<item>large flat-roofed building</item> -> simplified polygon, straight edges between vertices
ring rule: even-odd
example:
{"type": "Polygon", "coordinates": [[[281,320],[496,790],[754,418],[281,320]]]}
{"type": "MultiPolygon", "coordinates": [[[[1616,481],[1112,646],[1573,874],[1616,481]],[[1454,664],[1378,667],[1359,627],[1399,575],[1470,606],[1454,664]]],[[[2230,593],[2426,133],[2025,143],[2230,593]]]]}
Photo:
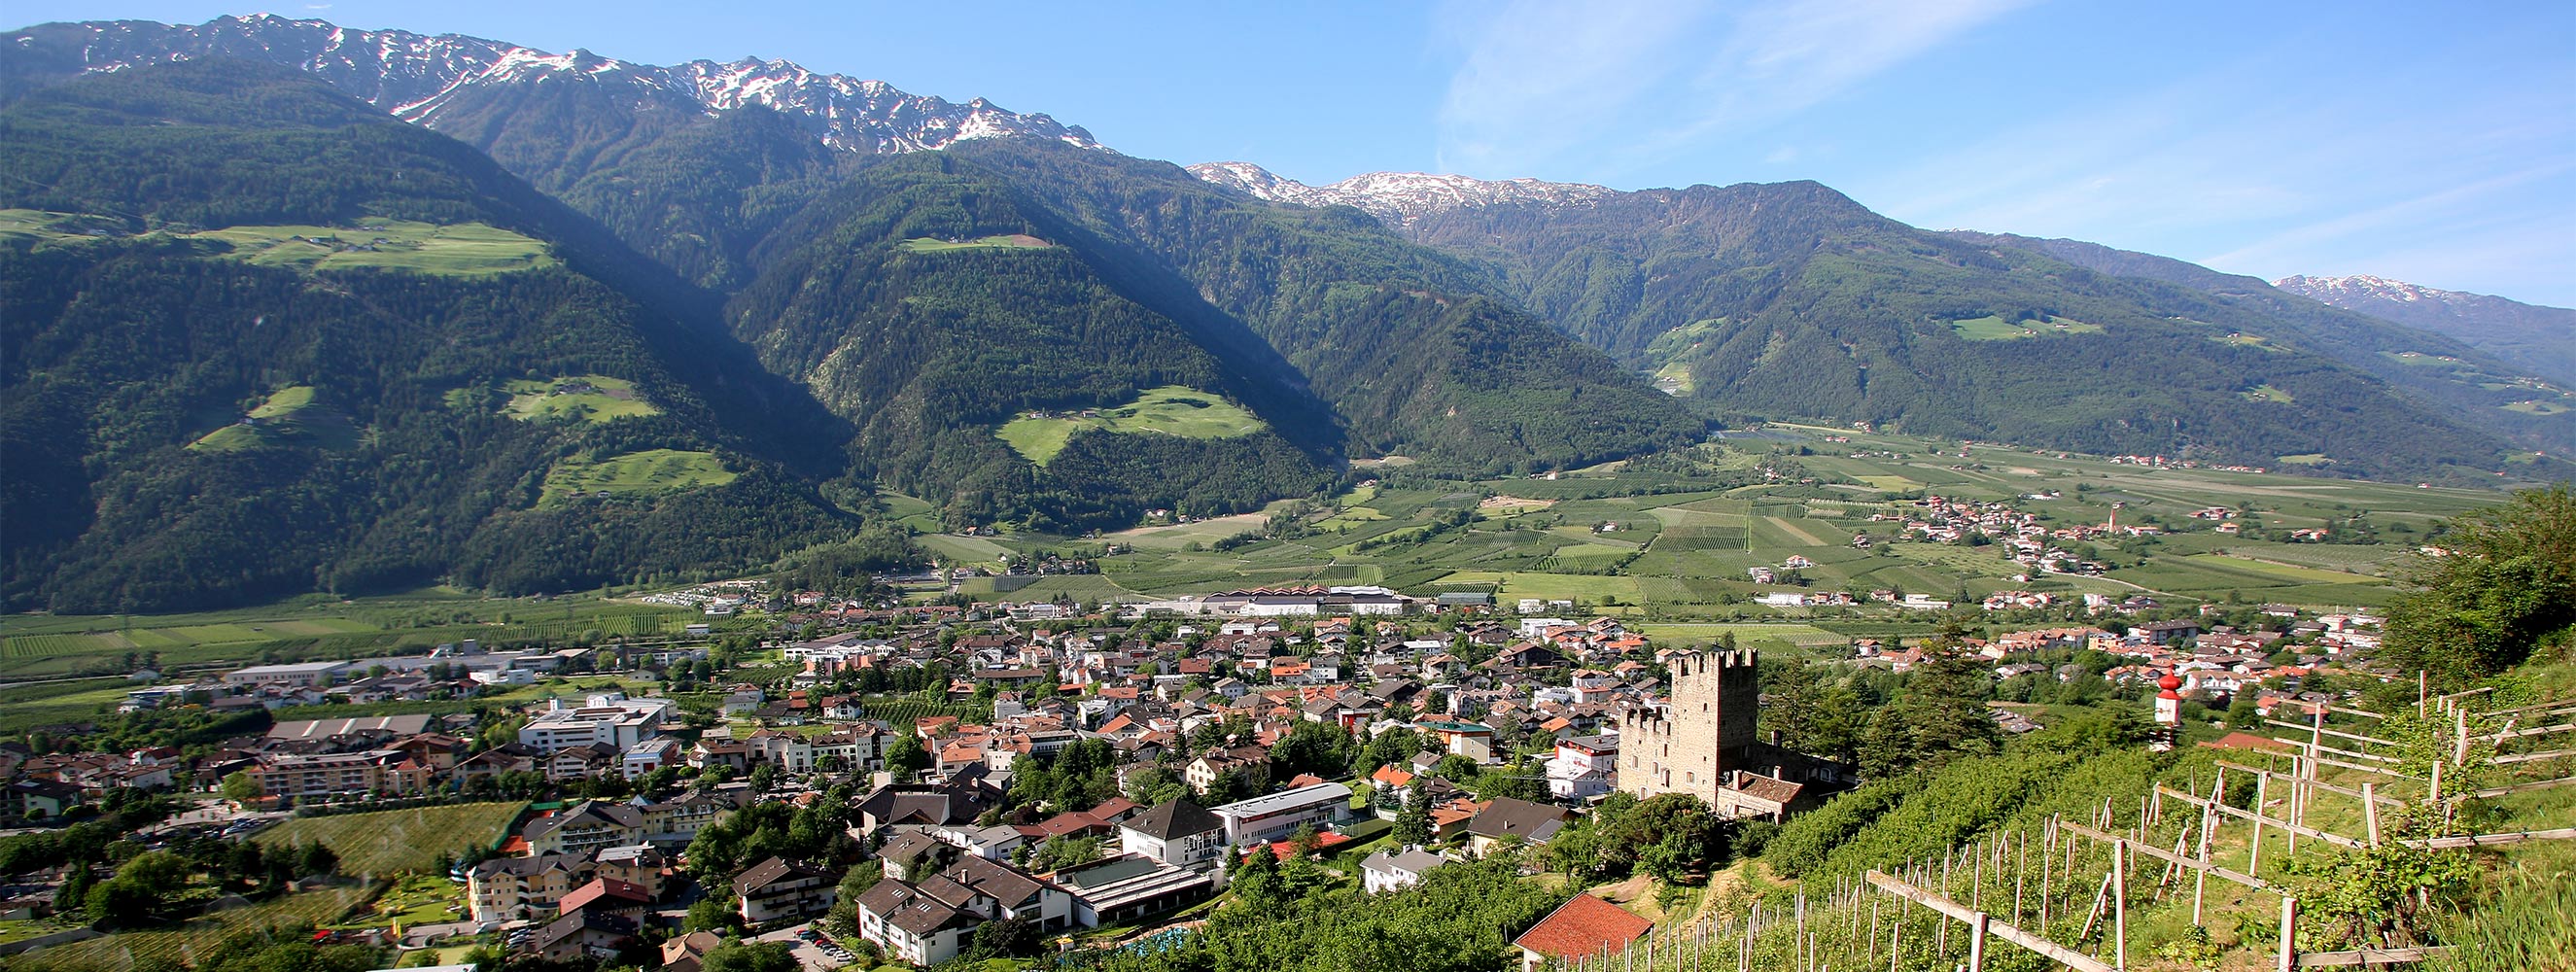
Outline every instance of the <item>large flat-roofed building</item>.
{"type": "Polygon", "coordinates": [[[1287,837],[1300,827],[1309,824],[1321,827],[1348,819],[1351,815],[1350,802],[1353,791],[1343,783],[1315,784],[1210,808],[1210,812],[1224,822],[1227,844],[1238,847],[1273,841],[1287,837]]]}
{"type": "Polygon", "coordinates": [[[665,698],[631,699],[615,694],[590,696],[580,708],[560,706],[543,710],[518,732],[520,743],[547,752],[569,747],[605,744],[618,752],[662,734],[675,711],[675,703],[665,698]]]}
{"type": "Polygon", "coordinates": [[[412,736],[427,732],[433,716],[414,714],[408,715],[289,721],[274,724],[266,734],[267,738],[287,740],[325,739],[362,732],[380,732],[395,736],[412,736]]]}
{"type": "Polygon", "coordinates": [[[253,686],[276,685],[303,687],[323,687],[331,684],[353,666],[348,662],[333,661],[253,666],[226,673],[223,677],[226,684],[236,686],[253,686]]]}

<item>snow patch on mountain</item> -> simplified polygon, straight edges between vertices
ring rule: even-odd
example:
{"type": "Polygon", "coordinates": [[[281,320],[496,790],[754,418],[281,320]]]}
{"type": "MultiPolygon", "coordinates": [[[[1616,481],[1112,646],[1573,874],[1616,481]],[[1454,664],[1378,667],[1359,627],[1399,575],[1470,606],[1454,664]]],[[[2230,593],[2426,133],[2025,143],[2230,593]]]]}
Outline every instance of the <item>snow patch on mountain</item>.
{"type": "Polygon", "coordinates": [[[1186,169],[1200,179],[1268,201],[1303,206],[1349,205],[1404,227],[1422,219],[1460,209],[1498,205],[1534,203],[1549,206],[1585,206],[1616,192],[1598,185],[1547,182],[1535,179],[1481,180],[1459,175],[1388,172],[1368,173],[1320,187],[1299,183],[1247,162],[1220,162],[1191,165],[1186,169]]]}
{"type": "Polygon", "coordinates": [[[1085,129],[1061,124],[1047,115],[1013,113],[979,99],[960,105],[936,97],[912,96],[880,81],[817,73],[783,60],[694,61],[673,67],[638,64],[579,50],[561,54],[464,35],[355,30],[325,22],[261,14],[220,18],[194,26],[123,20],[48,24],[19,31],[5,40],[24,51],[42,50],[76,71],[114,71],[141,64],[217,56],[264,61],[307,71],[395,116],[433,129],[471,93],[494,88],[571,81],[598,84],[642,108],[665,108],[711,114],[759,104],[798,119],[827,145],[854,152],[885,153],[933,149],[977,138],[1037,138],[1103,150],[1085,129]]]}

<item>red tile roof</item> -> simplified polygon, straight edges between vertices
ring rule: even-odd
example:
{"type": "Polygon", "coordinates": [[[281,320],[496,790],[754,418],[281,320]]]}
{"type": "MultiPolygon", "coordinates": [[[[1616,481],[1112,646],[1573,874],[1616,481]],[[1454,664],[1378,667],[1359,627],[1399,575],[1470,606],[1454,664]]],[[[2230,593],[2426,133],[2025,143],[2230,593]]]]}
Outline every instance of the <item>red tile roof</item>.
{"type": "Polygon", "coordinates": [[[1586,894],[1577,894],[1515,940],[1515,946],[1544,955],[1561,958],[1602,954],[1605,947],[1612,956],[1623,952],[1629,943],[1645,935],[1654,926],[1651,921],[1631,913],[1603,899],[1586,894]]]}

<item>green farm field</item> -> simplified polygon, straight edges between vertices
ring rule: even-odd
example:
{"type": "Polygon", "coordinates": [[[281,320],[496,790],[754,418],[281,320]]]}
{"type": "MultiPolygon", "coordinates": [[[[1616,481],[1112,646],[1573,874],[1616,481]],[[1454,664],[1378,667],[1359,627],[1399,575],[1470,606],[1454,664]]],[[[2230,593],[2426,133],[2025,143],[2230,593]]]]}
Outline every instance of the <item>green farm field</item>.
{"type": "Polygon", "coordinates": [[[325,887],[287,895],[254,905],[211,912],[173,929],[123,932],[85,941],[55,946],[9,958],[9,968],[16,972],[50,972],[60,970],[129,969],[144,967],[174,968],[227,955],[222,949],[225,939],[237,933],[263,931],[274,927],[319,926],[334,922],[366,903],[377,892],[374,885],[325,887]]]}
{"type": "MultiPolygon", "coordinates": [[[[408,594],[344,600],[313,596],[258,607],[175,615],[68,615],[28,614],[0,617],[0,683],[124,673],[149,662],[171,676],[264,659],[283,661],[425,651],[436,644],[473,638],[494,646],[563,642],[594,633],[601,637],[650,637],[676,631],[696,614],[677,607],[628,603],[586,595],[548,599],[484,599],[437,588],[408,594]]],[[[0,723],[26,720],[23,714],[0,707],[0,723]]],[[[115,701],[103,696],[79,707],[84,714],[98,701],[115,701]]]]}
{"type": "Polygon", "coordinates": [[[500,802],[431,806],[397,810],[292,819],[259,833],[254,839],[266,846],[320,841],[339,855],[342,872],[390,880],[404,873],[422,873],[432,870],[440,854],[457,855],[477,847],[489,849],[505,837],[507,828],[525,808],[524,802],[500,802]]]}
{"type": "MultiPolygon", "coordinates": [[[[1761,439],[1716,452],[1704,479],[1608,466],[1549,479],[1440,480],[1395,476],[1314,507],[1298,533],[1216,553],[1213,543],[1266,521],[1251,516],[1077,538],[1012,533],[1003,537],[927,536],[923,543],[959,563],[996,562],[1004,551],[1090,550],[1095,542],[1116,543],[1120,553],[1100,558],[1103,578],[1136,595],[1171,596],[1282,583],[1375,583],[1418,596],[1449,590],[1493,590],[1506,602],[1527,596],[1715,624],[1777,616],[1749,601],[1780,586],[1752,584],[1749,568],[1783,569],[1791,555],[1813,562],[1800,570],[1813,590],[1901,590],[1948,598],[2014,589],[2121,596],[2146,591],[2178,601],[2239,599],[2330,606],[2378,605],[2395,591],[2381,576],[2444,518],[2503,499],[2502,492],[2202,469],[2151,469],[2066,453],[1956,443],[1811,426],[1776,425],[1761,439]],[[2026,570],[2003,555],[2004,547],[1924,543],[1899,535],[1922,494],[2011,503],[2051,524],[2150,523],[2168,532],[2147,542],[2102,540],[2099,555],[2126,562],[2107,577],[2048,575],[2016,580],[2026,570]],[[2292,544],[2222,535],[2189,513],[2214,506],[2243,511],[2242,523],[2266,529],[2368,530],[2378,543],[2292,544]],[[1758,449],[1793,455],[1815,482],[1750,482],[1720,478],[1759,462],[1758,449]],[[1852,546],[1856,534],[1874,539],[1867,550],[1852,546]],[[1470,514],[1463,526],[1447,520],[1456,510],[1470,514]]],[[[1908,622],[1889,607],[1796,609],[1809,620],[1878,617],[1908,622]]]]}
{"type": "Polygon", "coordinates": [[[295,226],[240,226],[188,234],[185,238],[218,242],[228,248],[227,255],[259,265],[290,267],[305,271],[364,269],[391,269],[439,275],[477,276],[549,267],[555,263],[544,243],[521,234],[479,223],[447,225],[369,218],[348,227],[295,226]]]}
{"type": "Polygon", "coordinates": [[[1053,247],[1050,243],[1036,237],[1024,235],[994,235],[971,240],[956,241],[925,237],[909,239],[896,245],[904,253],[932,254],[971,250],[1047,249],[1053,247]]]}
{"type": "Polygon", "coordinates": [[[226,452],[289,444],[308,443],[332,449],[347,449],[357,442],[357,430],[346,416],[316,404],[317,390],[311,386],[295,385],[279,389],[247,412],[242,420],[207,433],[188,447],[196,450],[226,452]]]}
{"type": "Polygon", "coordinates": [[[545,380],[513,380],[502,386],[511,396],[505,407],[507,414],[524,421],[561,420],[599,424],[623,418],[657,415],[661,410],[643,398],[631,381],[598,375],[583,375],[545,380]]]}
{"type": "Polygon", "coordinates": [[[1240,406],[1215,394],[1172,384],[1144,391],[1133,401],[1122,405],[1092,410],[1094,414],[1056,417],[1023,416],[1003,425],[995,434],[1026,458],[1042,466],[1059,453],[1075,433],[1088,427],[1114,433],[1158,433],[1190,438],[1228,438],[1249,435],[1267,429],[1266,423],[1240,406]]]}
{"type": "Polygon", "coordinates": [[[2024,319],[2008,322],[1999,316],[1989,315],[1985,317],[1952,321],[1951,327],[1959,336],[1972,341],[2014,340],[2049,335],[2064,335],[2102,332],[2103,328],[2094,324],[2053,316],[2046,320],[2024,319]]]}
{"type": "Polygon", "coordinates": [[[662,449],[653,449],[601,458],[569,458],[559,461],[548,473],[539,505],[550,506],[574,500],[578,494],[603,492],[618,495],[649,495],[725,485],[738,477],[713,453],[662,449]]]}

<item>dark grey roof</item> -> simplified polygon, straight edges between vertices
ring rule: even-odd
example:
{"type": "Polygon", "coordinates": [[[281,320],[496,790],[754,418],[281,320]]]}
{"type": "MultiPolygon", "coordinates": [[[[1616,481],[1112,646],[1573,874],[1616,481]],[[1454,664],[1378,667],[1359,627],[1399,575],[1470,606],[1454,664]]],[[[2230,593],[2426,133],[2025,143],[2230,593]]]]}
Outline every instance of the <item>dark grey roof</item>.
{"type": "Polygon", "coordinates": [[[1150,809],[1121,825],[1125,829],[1132,829],[1147,837],[1165,841],[1224,829],[1223,821],[1211,812],[1185,799],[1176,798],[1150,809]]]}

